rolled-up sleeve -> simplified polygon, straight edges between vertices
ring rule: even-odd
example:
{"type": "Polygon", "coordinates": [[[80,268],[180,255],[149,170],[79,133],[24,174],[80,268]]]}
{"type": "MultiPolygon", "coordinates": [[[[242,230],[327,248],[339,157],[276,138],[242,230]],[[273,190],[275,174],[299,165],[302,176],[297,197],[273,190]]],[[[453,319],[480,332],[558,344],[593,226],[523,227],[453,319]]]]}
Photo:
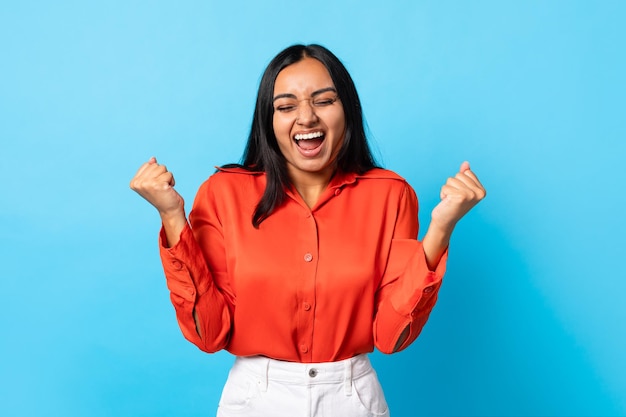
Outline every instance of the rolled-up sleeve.
{"type": "Polygon", "coordinates": [[[444,273],[448,254],[446,250],[434,271],[429,270],[422,245],[417,239],[418,227],[417,198],[411,187],[407,185],[400,201],[397,219],[384,273],[380,287],[376,295],[376,314],[374,320],[374,341],[377,348],[384,353],[392,353],[406,348],[417,338],[425,324],[435,304],[444,273]],[[401,345],[397,346],[399,339],[408,329],[408,335],[401,345]]]}

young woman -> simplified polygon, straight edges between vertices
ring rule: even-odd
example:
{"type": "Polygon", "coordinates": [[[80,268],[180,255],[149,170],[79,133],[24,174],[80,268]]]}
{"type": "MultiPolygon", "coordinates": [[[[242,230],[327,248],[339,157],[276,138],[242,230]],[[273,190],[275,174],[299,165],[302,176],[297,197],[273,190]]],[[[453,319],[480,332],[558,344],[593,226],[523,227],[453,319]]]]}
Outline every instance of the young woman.
{"type": "Polygon", "coordinates": [[[207,353],[225,349],[237,356],[220,400],[217,416],[355,416],[390,415],[383,393],[366,354],[376,348],[388,354],[404,349],[416,339],[433,308],[444,272],[449,240],[456,222],[484,197],[486,192],[466,161],[441,189],[441,201],[432,213],[430,226],[421,243],[418,239],[417,196],[405,180],[393,172],[376,167],[365,138],[360,101],[353,82],[345,67],[330,51],[318,45],[294,45],[279,53],[267,67],[260,83],[252,127],[241,165],[224,165],[200,187],[187,221],[182,197],[175,191],[173,175],[153,158],[140,167],[130,186],[159,210],[162,221],[161,256],[171,298],[184,336],[207,353]]]}

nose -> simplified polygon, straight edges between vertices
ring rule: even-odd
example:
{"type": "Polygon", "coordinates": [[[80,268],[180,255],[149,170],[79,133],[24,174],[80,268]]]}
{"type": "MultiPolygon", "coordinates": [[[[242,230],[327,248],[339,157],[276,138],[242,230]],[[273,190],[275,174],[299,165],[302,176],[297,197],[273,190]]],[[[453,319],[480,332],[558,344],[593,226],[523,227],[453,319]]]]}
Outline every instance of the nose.
{"type": "Polygon", "coordinates": [[[297,113],[296,123],[303,125],[309,125],[314,123],[318,120],[315,111],[315,109],[311,102],[307,99],[308,100],[303,100],[299,103],[297,113]]]}

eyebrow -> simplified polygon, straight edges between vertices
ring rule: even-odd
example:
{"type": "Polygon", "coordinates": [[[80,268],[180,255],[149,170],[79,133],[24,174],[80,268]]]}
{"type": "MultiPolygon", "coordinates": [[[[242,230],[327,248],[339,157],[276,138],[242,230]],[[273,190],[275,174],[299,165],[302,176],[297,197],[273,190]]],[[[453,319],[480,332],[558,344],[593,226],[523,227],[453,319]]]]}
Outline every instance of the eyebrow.
{"type": "MultiPolygon", "coordinates": [[[[312,98],[317,96],[323,93],[330,91],[337,93],[336,89],[333,87],[327,87],[314,91],[311,95],[312,98]]],[[[284,93],[278,95],[273,98],[273,101],[275,101],[282,98],[290,98],[297,99],[296,95],[289,93],[284,93]]]]}

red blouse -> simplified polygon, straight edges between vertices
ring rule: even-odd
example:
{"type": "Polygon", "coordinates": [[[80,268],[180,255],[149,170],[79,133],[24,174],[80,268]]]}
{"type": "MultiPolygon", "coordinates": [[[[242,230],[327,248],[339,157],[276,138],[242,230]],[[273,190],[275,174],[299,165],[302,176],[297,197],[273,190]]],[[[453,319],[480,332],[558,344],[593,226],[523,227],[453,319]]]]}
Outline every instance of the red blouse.
{"type": "Polygon", "coordinates": [[[288,191],[286,202],[255,229],[251,221],[253,212],[265,188],[266,175],[235,168],[223,169],[210,177],[200,188],[189,216],[190,224],[182,231],[179,242],[169,249],[164,246],[165,238],[162,230],[160,252],[168,286],[179,324],[185,337],[204,351],[213,352],[224,349],[238,356],[263,355],[276,359],[301,362],[322,362],[342,360],[377,348],[384,353],[391,353],[404,329],[409,327],[409,336],[399,349],[403,349],[416,339],[433,308],[445,269],[447,252],[434,272],[428,269],[421,242],[417,241],[418,228],[416,195],[406,181],[393,172],[381,169],[374,169],[362,175],[336,174],[315,206],[311,210],[296,192],[288,191]],[[193,316],[194,309],[199,319],[199,336],[193,316]]]}

